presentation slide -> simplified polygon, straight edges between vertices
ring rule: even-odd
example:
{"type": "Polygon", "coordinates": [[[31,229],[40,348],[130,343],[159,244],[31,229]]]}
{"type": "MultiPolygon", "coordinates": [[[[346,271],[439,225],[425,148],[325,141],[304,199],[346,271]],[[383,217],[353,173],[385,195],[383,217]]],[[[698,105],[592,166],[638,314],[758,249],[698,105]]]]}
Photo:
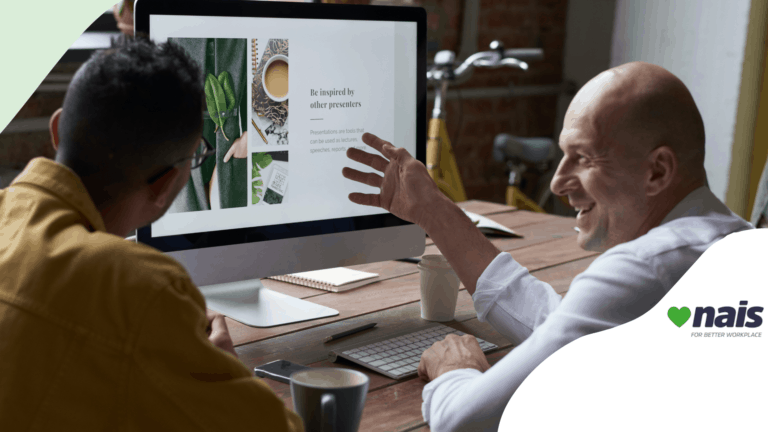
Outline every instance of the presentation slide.
{"type": "Polygon", "coordinates": [[[416,149],[416,24],[399,22],[225,17],[159,16],[150,17],[150,37],[157,42],[172,42],[184,48],[203,70],[205,90],[204,136],[217,150],[201,167],[192,171],[189,180],[166,214],[152,225],[152,236],[157,237],[387,213],[382,209],[355,205],[347,199],[350,192],[379,193],[378,189],[345,179],[340,172],[346,166],[369,172],[373,170],[346,158],[346,149],[353,147],[376,153],[361,141],[362,133],[370,132],[414,154],[416,149]]]}

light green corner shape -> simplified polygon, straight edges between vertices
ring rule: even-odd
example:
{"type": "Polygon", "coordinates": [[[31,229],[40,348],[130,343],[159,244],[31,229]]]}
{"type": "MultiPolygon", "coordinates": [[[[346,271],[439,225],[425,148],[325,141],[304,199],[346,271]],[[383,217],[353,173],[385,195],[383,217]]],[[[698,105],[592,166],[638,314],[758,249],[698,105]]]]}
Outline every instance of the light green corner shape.
{"type": "Polygon", "coordinates": [[[2,0],[0,4],[0,56],[3,66],[0,70],[0,82],[6,83],[0,99],[0,130],[4,130],[9,123],[40,84],[61,57],[94,20],[115,4],[118,0],[82,0],[65,2],[58,0],[10,1],[2,0]]]}

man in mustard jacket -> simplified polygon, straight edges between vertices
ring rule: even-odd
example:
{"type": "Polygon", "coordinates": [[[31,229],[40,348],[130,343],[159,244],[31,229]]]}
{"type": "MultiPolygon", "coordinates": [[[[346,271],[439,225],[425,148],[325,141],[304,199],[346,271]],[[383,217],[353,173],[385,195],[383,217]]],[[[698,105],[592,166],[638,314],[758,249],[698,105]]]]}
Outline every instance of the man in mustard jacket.
{"type": "Polygon", "coordinates": [[[57,159],[35,158],[8,188],[0,190],[0,417],[3,430],[187,430],[224,431],[237,430],[302,431],[301,420],[238,360],[222,316],[207,317],[204,299],[180,263],[150,247],[123,240],[128,233],[161,217],[197,167],[213,152],[202,139],[204,95],[199,67],[178,47],[136,40],[95,55],[75,74],[61,109],[51,119],[51,131],[57,159]]]}

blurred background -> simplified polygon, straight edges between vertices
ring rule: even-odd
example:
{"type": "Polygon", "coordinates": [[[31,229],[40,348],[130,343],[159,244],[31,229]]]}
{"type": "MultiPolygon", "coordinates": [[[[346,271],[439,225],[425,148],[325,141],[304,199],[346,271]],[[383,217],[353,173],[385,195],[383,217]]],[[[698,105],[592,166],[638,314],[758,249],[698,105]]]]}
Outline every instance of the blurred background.
{"type": "MultiPolygon", "coordinates": [[[[528,72],[510,68],[476,69],[468,79],[449,88],[446,106],[447,127],[468,198],[504,203],[508,177],[507,165],[492,158],[493,141],[500,133],[520,137],[545,137],[557,140],[566,108],[577,89],[601,71],[629,61],[645,61],[663,66],[682,79],[691,91],[704,119],[707,137],[705,165],[711,190],[737,214],[749,219],[760,177],[768,157],[768,80],[765,51],[768,34],[768,0],[345,0],[327,0],[322,3],[418,6],[425,8],[428,15],[428,61],[440,50],[452,50],[459,62],[475,52],[486,50],[494,39],[502,42],[506,48],[543,48],[545,59],[531,63],[528,72]]],[[[110,38],[120,35],[112,9],[96,19],[51,71],[0,136],[0,187],[5,187],[30,159],[39,156],[54,157],[47,128],[49,116],[61,106],[67,85],[76,69],[97,49],[108,46],[110,38]]],[[[531,196],[541,193],[549,181],[531,170],[522,189],[531,196]]],[[[558,154],[554,154],[549,166],[556,167],[558,154]]]]}

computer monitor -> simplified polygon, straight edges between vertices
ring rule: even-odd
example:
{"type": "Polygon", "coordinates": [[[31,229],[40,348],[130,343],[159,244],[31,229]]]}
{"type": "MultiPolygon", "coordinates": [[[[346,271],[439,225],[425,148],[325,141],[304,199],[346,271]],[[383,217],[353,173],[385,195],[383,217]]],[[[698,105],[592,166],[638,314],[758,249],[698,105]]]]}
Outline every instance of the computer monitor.
{"type": "Polygon", "coordinates": [[[426,139],[426,15],[422,8],[261,2],[177,2],[137,0],[134,11],[136,35],[146,34],[156,42],[170,41],[184,48],[204,72],[206,94],[203,135],[217,152],[197,169],[163,218],[137,231],[137,240],[167,253],[183,264],[205,296],[209,307],[248,325],[264,327],[336,315],[338,311],[265,289],[257,278],[422,255],[425,246],[423,230],[379,208],[356,205],[347,199],[350,192],[376,193],[380,190],[345,179],[340,172],[345,165],[365,171],[367,167],[347,159],[344,151],[352,146],[376,153],[361,141],[362,132],[371,132],[405,149],[424,163],[426,139]]]}

